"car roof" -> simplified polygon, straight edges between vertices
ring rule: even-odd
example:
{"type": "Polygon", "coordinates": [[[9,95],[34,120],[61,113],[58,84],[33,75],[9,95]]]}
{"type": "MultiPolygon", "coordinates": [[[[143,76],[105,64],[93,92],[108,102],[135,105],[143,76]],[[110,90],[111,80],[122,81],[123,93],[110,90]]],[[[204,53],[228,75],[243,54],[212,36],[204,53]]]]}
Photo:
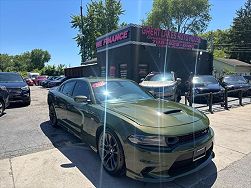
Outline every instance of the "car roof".
{"type": "Polygon", "coordinates": [[[89,82],[93,82],[106,81],[117,81],[115,80],[120,81],[131,81],[127,79],[117,78],[112,78],[98,77],[82,77],[80,78],[71,78],[71,80],[75,79],[76,80],[84,80],[89,82]]]}

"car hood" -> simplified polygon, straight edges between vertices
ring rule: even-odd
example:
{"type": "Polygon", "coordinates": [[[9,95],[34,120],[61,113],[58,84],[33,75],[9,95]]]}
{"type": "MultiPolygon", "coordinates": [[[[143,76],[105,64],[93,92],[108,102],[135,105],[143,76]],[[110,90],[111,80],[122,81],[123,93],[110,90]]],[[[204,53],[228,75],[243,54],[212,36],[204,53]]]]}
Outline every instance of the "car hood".
{"type": "Polygon", "coordinates": [[[206,117],[201,113],[199,111],[178,103],[170,102],[172,101],[156,100],[153,99],[149,100],[144,100],[137,102],[129,103],[111,104],[107,104],[107,108],[128,118],[132,120],[138,124],[142,126],[156,128],[174,127],[192,123],[200,120],[206,117]]]}
{"type": "Polygon", "coordinates": [[[247,88],[251,87],[251,84],[245,83],[229,83],[225,85],[227,86],[225,87],[230,88],[237,88],[235,89],[243,88],[247,88]]]}
{"type": "Polygon", "coordinates": [[[154,88],[155,87],[163,87],[174,86],[176,83],[176,81],[144,81],[139,84],[140,85],[143,87],[150,87],[148,88],[152,87],[154,88]]]}
{"type": "Polygon", "coordinates": [[[218,84],[202,84],[200,85],[195,85],[195,87],[193,88],[201,90],[215,91],[219,91],[224,88],[218,84]]]}
{"type": "Polygon", "coordinates": [[[5,86],[7,88],[20,88],[28,85],[27,84],[26,82],[0,82],[0,85],[5,86]]]}

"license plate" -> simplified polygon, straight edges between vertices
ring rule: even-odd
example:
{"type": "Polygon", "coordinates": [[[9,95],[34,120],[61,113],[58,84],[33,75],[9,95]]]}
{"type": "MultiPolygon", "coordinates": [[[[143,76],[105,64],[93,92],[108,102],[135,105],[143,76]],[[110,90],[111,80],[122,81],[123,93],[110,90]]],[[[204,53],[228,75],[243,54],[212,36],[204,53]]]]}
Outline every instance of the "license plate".
{"type": "Polygon", "coordinates": [[[206,148],[204,147],[199,149],[198,149],[194,151],[193,156],[193,161],[196,161],[206,156],[206,148]]]}

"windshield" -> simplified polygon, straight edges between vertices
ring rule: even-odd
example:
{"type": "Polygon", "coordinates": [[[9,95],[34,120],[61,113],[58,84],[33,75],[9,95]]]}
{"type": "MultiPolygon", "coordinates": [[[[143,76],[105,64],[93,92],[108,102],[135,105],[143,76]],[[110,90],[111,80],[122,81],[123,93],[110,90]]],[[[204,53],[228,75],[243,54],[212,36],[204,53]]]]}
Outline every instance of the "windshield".
{"type": "Polygon", "coordinates": [[[228,77],[224,77],[223,81],[227,83],[246,83],[247,82],[243,76],[226,76],[228,77]]]}
{"type": "Polygon", "coordinates": [[[174,77],[173,73],[160,73],[154,74],[155,73],[147,75],[144,81],[173,81],[175,80],[174,77]]]}
{"type": "Polygon", "coordinates": [[[201,76],[197,77],[193,77],[193,81],[192,79],[193,84],[218,84],[218,81],[212,76],[201,76]]]}
{"type": "Polygon", "coordinates": [[[54,80],[56,80],[61,81],[66,77],[60,77],[54,80]]]}
{"type": "Polygon", "coordinates": [[[3,73],[5,74],[0,74],[0,82],[24,82],[24,80],[22,78],[19,74],[7,73],[3,73]]]}
{"type": "Polygon", "coordinates": [[[137,85],[130,81],[109,81],[107,82],[102,81],[98,82],[92,82],[91,85],[92,87],[97,101],[102,103],[106,101],[107,102],[111,103],[122,102],[131,102],[139,100],[152,99],[153,99],[153,97],[144,91],[137,85]]]}

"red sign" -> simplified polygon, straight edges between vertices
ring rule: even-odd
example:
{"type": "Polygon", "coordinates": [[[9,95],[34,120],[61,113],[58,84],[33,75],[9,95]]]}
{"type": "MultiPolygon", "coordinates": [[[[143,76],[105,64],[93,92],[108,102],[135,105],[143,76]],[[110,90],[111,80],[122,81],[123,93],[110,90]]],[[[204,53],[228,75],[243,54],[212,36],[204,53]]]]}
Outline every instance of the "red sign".
{"type": "Polygon", "coordinates": [[[124,31],[117,34],[113,35],[101,40],[96,42],[96,48],[97,48],[110,44],[123,40],[128,38],[128,32],[130,31],[126,30],[128,31],[124,31]]]}
{"type": "Polygon", "coordinates": [[[182,33],[175,32],[167,30],[163,30],[158,28],[154,28],[147,26],[146,27],[142,27],[142,35],[147,37],[147,39],[150,39],[152,43],[156,44],[157,46],[164,47],[176,48],[189,49],[196,48],[201,41],[201,38],[197,36],[190,35],[182,33]]]}

